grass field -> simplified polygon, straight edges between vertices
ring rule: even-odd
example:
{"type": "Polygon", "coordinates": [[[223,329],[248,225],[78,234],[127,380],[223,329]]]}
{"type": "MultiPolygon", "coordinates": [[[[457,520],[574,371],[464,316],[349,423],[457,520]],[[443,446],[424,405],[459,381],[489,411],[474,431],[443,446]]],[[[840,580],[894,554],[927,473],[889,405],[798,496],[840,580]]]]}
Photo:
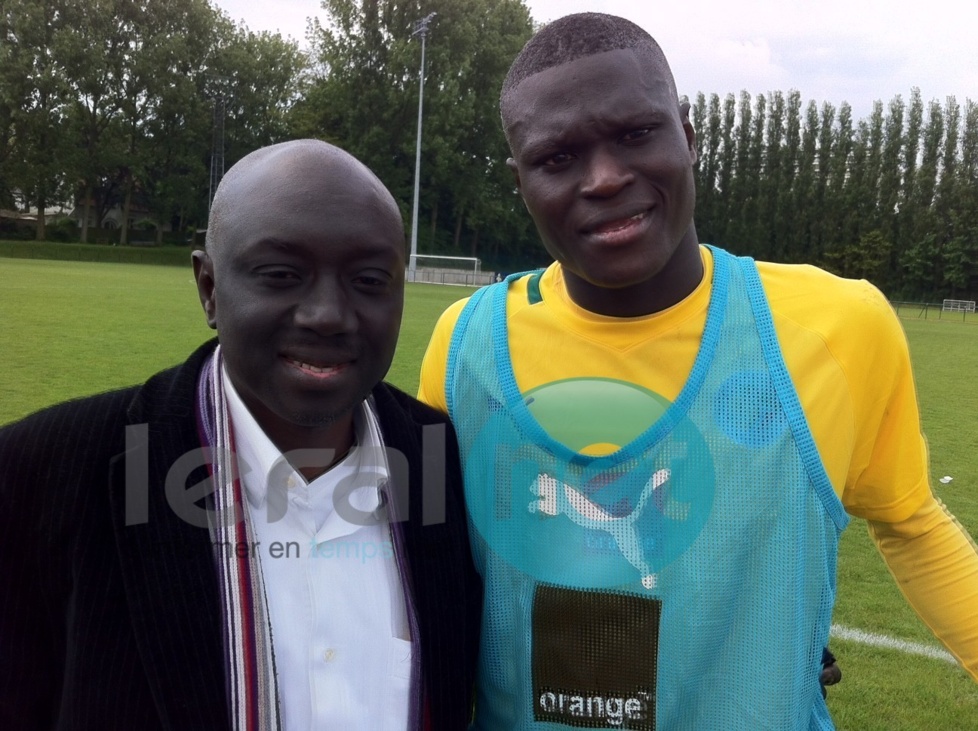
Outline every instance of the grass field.
{"type": "MultiPolygon", "coordinates": [[[[192,349],[215,334],[206,325],[188,260],[187,268],[124,264],[54,261],[0,258],[0,344],[0,424],[9,422],[44,405],[142,381],[159,370],[182,361],[192,349]]],[[[417,391],[419,366],[431,331],[438,316],[452,302],[466,295],[471,289],[409,283],[399,344],[388,380],[411,394],[417,391]]]]}
{"type": "MultiPolygon", "coordinates": [[[[140,381],[161,368],[180,362],[192,348],[213,335],[204,322],[190,268],[13,259],[0,260],[0,425],[50,403],[140,381]]],[[[946,662],[837,638],[831,643],[843,666],[844,682],[830,691],[830,706],[839,729],[854,731],[962,731],[978,729],[978,688],[959,667],[946,662]]],[[[978,387],[974,380],[978,354],[978,325],[957,319],[912,319],[912,312],[903,320],[911,345],[925,430],[928,434],[936,491],[973,535],[978,533],[978,387]],[[935,480],[946,474],[954,479],[945,486],[935,480]]],[[[842,539],[836,624],[934,647],[937,643],[902,600],[860,521],[854,521],[842,539]]],[[[401,338],[389,380],[412,394],[417,388],[417,373],[430,330],[442,310],[469,290],[429,285],[409,285],[401,338]]]]}

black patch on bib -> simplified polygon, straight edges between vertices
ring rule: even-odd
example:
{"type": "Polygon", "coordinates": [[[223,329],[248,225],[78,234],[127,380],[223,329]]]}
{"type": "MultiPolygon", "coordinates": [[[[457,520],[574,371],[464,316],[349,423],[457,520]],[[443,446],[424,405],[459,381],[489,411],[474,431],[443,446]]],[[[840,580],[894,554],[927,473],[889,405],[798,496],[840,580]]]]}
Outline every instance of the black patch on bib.
{"type": "Polygon", "coordinates": [[[581,590],[539,585],[534,594],[532,630],[532,685],[535,721],[559,723],[576,728],[655,731],[655,704],[659,626],[661,613],[661,600],[609,591],[581,590]]]}

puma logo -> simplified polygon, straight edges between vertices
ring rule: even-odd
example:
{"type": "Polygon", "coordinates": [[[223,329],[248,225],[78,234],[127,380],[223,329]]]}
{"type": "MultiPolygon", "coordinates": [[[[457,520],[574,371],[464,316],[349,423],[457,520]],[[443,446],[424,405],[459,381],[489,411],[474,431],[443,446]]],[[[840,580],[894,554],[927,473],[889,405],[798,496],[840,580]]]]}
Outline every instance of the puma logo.
{"type": "Polygon", "coordinates": [[[650,591],[656,587],[656,576],[644,558],[641,539],[634,525],[651,496],[670,479],[670,469],[660,469],[653,474],[647,482],[633,510],[624,516],[614,516],[591,501],[577,489],[546,474],[539,474],[529,488],[537,498],[528,505],[530,513],[540,513],[551,516],[564,515],[583,528],[604,531],[612,537],[621,553],[642,575],[642,585],[650,591]]]}

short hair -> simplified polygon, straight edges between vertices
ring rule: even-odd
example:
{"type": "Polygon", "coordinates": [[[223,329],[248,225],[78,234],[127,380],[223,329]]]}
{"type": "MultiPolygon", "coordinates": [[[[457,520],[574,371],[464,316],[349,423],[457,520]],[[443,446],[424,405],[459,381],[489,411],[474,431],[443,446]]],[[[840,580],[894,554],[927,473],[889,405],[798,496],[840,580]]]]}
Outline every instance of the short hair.
{"type": "MultiPolygon", "coordinates": [[[[604,52],[623,49],[634,49],[655,63],[664,63],[668,71],[668,66],[660,46],[650,34],[634,23],[621,17],[601,13],[587,12],[564,16],[542,27],[525,45],[512,64],[504,80],[500,96],[500,106],[501,112],[506,98],[527,78],[548,69],[588,56],[604,52]]],[[[675,90],[675,85],[670,71],[668,75],[670,84],[675,90]]]]}

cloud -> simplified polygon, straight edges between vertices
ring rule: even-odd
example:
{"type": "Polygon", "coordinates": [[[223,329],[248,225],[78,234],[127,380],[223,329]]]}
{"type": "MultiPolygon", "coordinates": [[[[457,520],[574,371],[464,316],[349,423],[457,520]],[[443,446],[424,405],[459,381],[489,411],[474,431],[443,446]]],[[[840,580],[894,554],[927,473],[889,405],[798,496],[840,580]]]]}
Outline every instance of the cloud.
{"type": "MultiPolygon", "coordinates": [[[[622,15],[643,27],[659,40],[672,65],[680,92],[694,97],[697,92],[725,94],[747,90],[752,94],[798,89],[805,101],[850,102],[856,119],[868,115],[877,98],[887,104],[897,93],[907,98],[912,87],[919,87],[925,100],[940,99],[954,93],[962,104],[967,96],[978,103],[978,72],[973,35],[978,23],[978,4],[947,0],[830,0],[754,0],[748,3],[732,3],[727,0],[685,0],[681,3],[629,0],[526,0],[535,21],[551,20],[573,12],[594,11],[622,15]]],[[[316,0],[216,0],[234,20],[244,19],[252,30],[277,30],[304,43],[306,16],[324,16],[316,0]]]]}

